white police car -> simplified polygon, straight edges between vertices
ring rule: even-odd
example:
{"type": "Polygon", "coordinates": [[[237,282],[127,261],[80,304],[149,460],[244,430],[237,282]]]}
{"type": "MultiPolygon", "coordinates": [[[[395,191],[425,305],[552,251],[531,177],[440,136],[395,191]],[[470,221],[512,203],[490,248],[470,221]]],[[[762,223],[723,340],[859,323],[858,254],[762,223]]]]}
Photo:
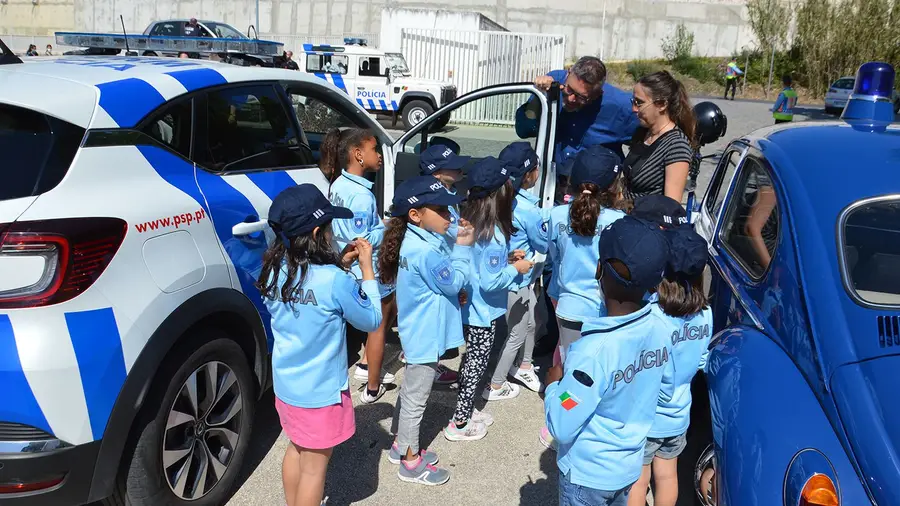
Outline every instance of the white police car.
{"type": "MultiPolygon", "coordinates": [[[[376,194],[383,213],[397,182],[417,172],[418,158],[409,142],[427,141],[430,118],[396,142],[341,90],[315,77],[288,70],[245,67],[195,60],[143,57],[67,57],[18,60],[0,43],[0,150],[3,154],[0,178],[0,503],[7,505],[71,505],[106,499],[111,504],[149,505],[176,504],[216,505],[225,503],[247,451],[257,398],[270,384],[271,335],[268,315],[254,286],[267,242],[274,238],[265,221],[272,199],[287,186],[310,181],[327,192],[326,182],[316,165],[323,131],[306,125],[367,127],[380,139],[386,166],[376,180],[376,194]],[[317,102],[315,123],[307,113],[317,102]]],[[[540,98],[547,119],[548,101],[529,84],[478,90],[445,110],[497,95],[530,93],[540,98]]],[[[535,143],[543,155],[552,134],[546,120],[535,143]]],[[[552,198],[554,177],[541,187],[546,203],[552,198]]]]}

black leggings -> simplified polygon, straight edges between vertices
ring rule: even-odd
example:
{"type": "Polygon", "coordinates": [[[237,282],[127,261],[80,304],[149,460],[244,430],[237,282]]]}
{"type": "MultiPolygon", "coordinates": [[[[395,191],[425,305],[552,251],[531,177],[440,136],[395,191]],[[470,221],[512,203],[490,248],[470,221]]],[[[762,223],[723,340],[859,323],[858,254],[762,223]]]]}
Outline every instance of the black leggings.
{"type": "Polygon", "coordinates": [[[731,90],[731,97],[733,100],[736,91],[737,85],[737,78],[732,79],[726,79],[725,90],[725,98],[727,98],[729,87],[731,90]]]}
{"type": "Polygon", "coordinates": [[[474,409],[474,403],[487,368],[496,333],[496,319],[489,327],[479,327],[464,325],[464,330],[466,345],[466,352],[462,360],[459,377],[459,389],[456,408],[454,415],[454,421],[458,424],[467,423],[471,417],[474,409]]]}

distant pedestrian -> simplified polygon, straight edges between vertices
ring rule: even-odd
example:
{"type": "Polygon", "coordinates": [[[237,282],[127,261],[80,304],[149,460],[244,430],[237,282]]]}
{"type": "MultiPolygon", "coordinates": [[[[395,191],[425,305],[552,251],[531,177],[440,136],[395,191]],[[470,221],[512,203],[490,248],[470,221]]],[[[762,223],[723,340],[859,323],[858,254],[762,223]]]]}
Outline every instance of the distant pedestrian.
{"type": "Polygon", "coordinates": [[[771,110],[776,124],[792,122],[793,118],[793,110],[797,103],[798,97],[796,92],[792,87],[792,79],[789,74],[785,74],[782,78],[783,88],[771,110]]]}
{"type": "Polygon", "coordinates": [[[189,37],[197,37],[201,36],[201,31],[197,19],[192,17],[189,21],[184,28],[184,36],[189,37]]]}
{"type": "Polygon", "coordinates": [[[293,59],[293,51],[285,51],[284,54],[284,68],[291,70],[299,70],[299,66],[293,59]]]}
{"type": "Polygon", "coordinates": [[[32,44],[30,44],[28,49],[26,53],[26,56],[39,56],[39,54],[36,49],[36,45],[32,44]]]}
{"type": "Polygon", "coordinates": [[[733,101],[736,90],[737,82],[737,76],[745,74],[737,65],[735,58],[731,58],[725,69],[725,91],[724,98],[727,99],[729,88],[731,89],[731,98],[733,101]]]}
{"type": "Polygon", "coordinates": [[[53,49],[51,44],[47,44],[46,48],[45,49],[45,56],[51,56],[53,55],[52,50],[53,49]]]}

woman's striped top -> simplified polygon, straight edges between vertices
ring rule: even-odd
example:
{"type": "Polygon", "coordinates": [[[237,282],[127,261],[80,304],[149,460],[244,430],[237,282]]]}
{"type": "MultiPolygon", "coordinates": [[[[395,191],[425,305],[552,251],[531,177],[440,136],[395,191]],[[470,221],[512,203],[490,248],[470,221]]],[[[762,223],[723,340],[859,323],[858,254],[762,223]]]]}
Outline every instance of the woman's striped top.
{"type": "Polygon", "coordinates": [[[633,199],[637,197],[654,194],[663,194],[665,185],[665,170],[668,165],[679,162],[691,162],[693,155],[693,151],[689,140],[680,128],[676,127],[664,133],[648,146],[644,141],[649,131],[645,128],[639,128],[634,135],[625,164],[626,197],[633,199]]]}

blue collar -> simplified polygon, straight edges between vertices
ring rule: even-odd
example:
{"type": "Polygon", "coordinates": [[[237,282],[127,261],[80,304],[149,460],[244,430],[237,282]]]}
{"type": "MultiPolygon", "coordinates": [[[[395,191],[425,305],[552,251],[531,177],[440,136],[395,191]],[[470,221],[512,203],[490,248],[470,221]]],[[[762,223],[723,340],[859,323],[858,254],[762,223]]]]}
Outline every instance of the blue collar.
{"type": "Polygon", "coordinates": [[[374,183],[365,178],[351,174],[345,170],[343,170],[341,175],[349,180],[354,183],[361,185],[370,190],[371,190],[374,185],[374,183]]]}
{"type": "Polygon", "coordinates": [[[582,334],[583,337],[590,334],[607,333],[626,327],[642,320],[650,314],[653,305],[645,302],[644,306],[639,310],[629,314],[620,316],[605,316],[590,320],[591,328],[582,334]]]}
{"type": "Polygon", "coordinates": [[[517,195],[522,197],[533,204],[537,205],[539,202],[539,197],[535,195],[529,191],[524,189],[520,189],[517,195]]]}
{"type": "Polygon", "coordinates": [[[408,223],[407,230],[412,233],[423,241],[439,250],[447,248],[447,243],[445,238],[411,223],[408,223]]]}

